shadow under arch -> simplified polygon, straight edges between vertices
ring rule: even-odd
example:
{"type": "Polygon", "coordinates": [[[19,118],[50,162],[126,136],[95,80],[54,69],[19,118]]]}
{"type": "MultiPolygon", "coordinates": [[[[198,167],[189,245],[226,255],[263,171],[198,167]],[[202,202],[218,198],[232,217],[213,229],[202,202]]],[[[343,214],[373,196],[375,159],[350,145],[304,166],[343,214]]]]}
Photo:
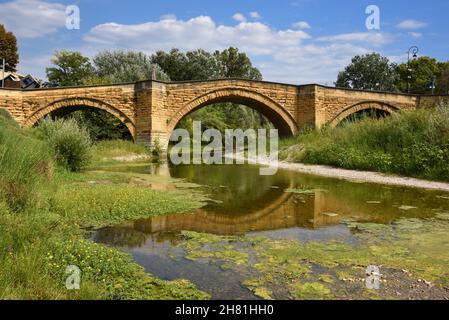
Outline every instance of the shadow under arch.
{"type": "Polygon", "coordinates": [[[363,101],[365,102],[360,102],[350,106],[346,108],[331,120],[328,124],[329,127],[334,128],[338,126],[342,121],[346,119],[350,116],[358,112],[368,110],[375,110],[382,111],[390,115],[400,110],[399,108],[384,102],[380,101],[363,101]]]}
{"type": "Polygon", "coordinates": [[[205,106],[217,103],[234,103],[247,106],[259,112],[267,118],[279,131],[280,136],[291,136],[297,134],[298,128],[294,119],[287,110],[270,98],[257,92],[248,89],[244,89],[236,87],[226,88],[222,88],[208,92],[192,100],[185,105],[169,120],[168,127],[168,134],[170,135],[182,119],[189,114],[205,106]]]}
{"type": "Polygon", "coordinates": [[[89,108],[102,110],[112,115],[118,119],[127,127],[134,141],[136,140],[136,128],[135,124],[126,114],[109,104],[97,99],[78,97],[72,97],[58,100],[51,103],[44,107],[37,110],[33,113],[25,120],[24,125],[26,127],[32,127],[39,121],[55,111],[61,112],[61,114],[67,114],[78,110],[82,110],[85,108],[89,108]]]}

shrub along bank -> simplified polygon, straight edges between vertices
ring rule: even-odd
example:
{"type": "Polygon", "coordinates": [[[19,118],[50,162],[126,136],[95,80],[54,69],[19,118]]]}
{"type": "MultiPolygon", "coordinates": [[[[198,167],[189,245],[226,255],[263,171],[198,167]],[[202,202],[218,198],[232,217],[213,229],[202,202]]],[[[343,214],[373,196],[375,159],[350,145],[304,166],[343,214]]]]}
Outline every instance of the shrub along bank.
{"type": "MultiPolygon", "coordinates": [[[[98,227],[133,219],[188,210],[202,206],[202,195],[191,190],[158,191],[138,187],[133,173],[114,174],[94,171],[74,172],[86,167],[94,151],[85,131],[72,121],[45,122],[37,129],[20,129],[4,111],[0,114],[0,299],[208,299],[208,295],[198,290],[187,280],[162,281],[148,274],[126,254],[118,250],[88,241],[84,227],[98,227]],[[70,291],[65,288],[66,270],[67,265],[76,265],[82,270],[81,290],[70,291]]],[[[101,151],[107,153],[107,144],[102,146],[101,151]]],[[[110,143],[116,147],[118,143],[110,143]]]]}
{"type": "Polygon", "coordinates": [[[354,123],[349,123],[337,128],[326,128],[305,133],[298,137],[283,141],[281,147],[280,157],[288,161],[327,165],[348,169],[376,171],[403,175],[434,180],[449,181],[449,105],[431,109],[399,112],[387,118],[377,119],[366,118],[354,123]]]}

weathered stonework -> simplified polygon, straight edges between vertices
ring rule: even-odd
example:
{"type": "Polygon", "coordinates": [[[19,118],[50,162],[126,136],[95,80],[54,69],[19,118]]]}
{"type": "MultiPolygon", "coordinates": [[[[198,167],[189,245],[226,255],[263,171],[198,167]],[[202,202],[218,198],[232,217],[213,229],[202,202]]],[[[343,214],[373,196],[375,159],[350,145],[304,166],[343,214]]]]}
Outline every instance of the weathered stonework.
{"type": "Polygon", "coordinates": [[[351,114],[366,109],[377,109],[390,113],[400,110],[432,107],[440,103],[449,102],[449,96],[425,96],[365,91],[332,88],[316,85],[304,85],[300,86],[268,82],[237,79],[165,83],[156,81],[148,81],[129,84],[26,90],[0,89],[0,107],[8,110],[15,120],[23,126],[32,126],[51,112],[66,113],[84,107],[101,109],[115,116],[127,126],[136,142],[152,146],[156,141],[163,147],[167,146],[169,137],[179,121],[189,113],[209,104],[220,102],[233,102],[246,105],[260,111],[279,129],[281,135],[295,135],[305,126],[318,127],[325,125],[335,126],[351,114]]]}

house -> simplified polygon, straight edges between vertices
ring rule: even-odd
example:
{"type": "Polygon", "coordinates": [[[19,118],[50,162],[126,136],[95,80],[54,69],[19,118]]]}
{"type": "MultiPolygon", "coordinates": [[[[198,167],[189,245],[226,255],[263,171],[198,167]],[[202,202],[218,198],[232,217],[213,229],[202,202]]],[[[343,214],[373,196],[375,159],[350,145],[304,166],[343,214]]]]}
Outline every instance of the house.
{"type": "Polygon", "coordinates": [[[28,89],[40,88],[41,84],[39,80],[38,80],[34,77],[30,75],[25,76],[21,74],[13,72],[5,72],[4,74],[0,70],[0,81],[4,80],[4,86],[5,88],[28,89]]]}

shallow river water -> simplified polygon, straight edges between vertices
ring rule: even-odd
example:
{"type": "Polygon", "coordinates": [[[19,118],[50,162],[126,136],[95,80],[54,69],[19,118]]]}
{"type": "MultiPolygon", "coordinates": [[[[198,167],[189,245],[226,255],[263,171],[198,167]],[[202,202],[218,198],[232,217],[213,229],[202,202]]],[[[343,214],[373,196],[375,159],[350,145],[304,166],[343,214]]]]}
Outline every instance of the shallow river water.
{"type": "Polygon", "coordinates": [[[96,231],[92,238],[97,242],[118,247],[131,254],[137,263],[143,266],[146,271],[161,279],[170,280],[183,278],[191,280],[198,288],[211,294],[212,298],[223,299],[257,299],[255,295],[241,284],[247,273],[223,268],[217,263],[190,260],[185,258],[183,249],[179,247],[181,231],[191,231],[221,235],[233,235],[262,236],[279,239],[295,239],[303,241],[317,241],[337,239],[350,244],[357,241],[348,227],[342,222],[346,220],[387,224],[401,218],[423,218],[432,217],[436,212],[449,210],[448,195],[443,192],[361,183],[357,183],[302,174],[296,172],[280,170],[275,176],[260,176],[258,167],[249,165],[209,166],[205,165],[175,166],[162,165],[158,167],[139,168],[139,171],[151,174],[167,175],[174,178],[182,178],[187,182],[201,185],[201,190],[214,200],[206,206],[191,213],[154,217],[96,231]]]}

